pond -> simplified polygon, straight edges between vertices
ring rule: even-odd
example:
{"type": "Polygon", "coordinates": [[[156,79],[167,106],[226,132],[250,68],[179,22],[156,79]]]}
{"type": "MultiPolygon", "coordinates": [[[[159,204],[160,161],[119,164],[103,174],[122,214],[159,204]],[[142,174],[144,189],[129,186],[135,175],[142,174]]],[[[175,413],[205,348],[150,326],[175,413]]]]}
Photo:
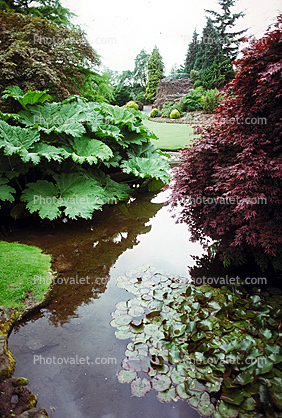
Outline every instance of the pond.
{"type": "Polygon", "coordinates": [[[106,208],[102,212],[96,213],[91,221],[60,222],[29,225],[25,224],[15,229],[4,238],[9,241],[16,241],[41,247],[44,251],[53,255],[53,268],[57,273],[57,284],[53,289],[49,303],[37,313],[18,324],[9,338],[9,347],[17,359],[14,377],[25,376],[29,381],[29,389],[38,396],[38,406],[44,407],[49,414],[50,407],[56,408],[52,416],[56,418],[112,418],[117,417],[130,418],[152,417],[191,418],[200,416],[184,401],[161,403],[156,397],[156,392],[152,391],[143,398],[132,397],[129,384],[119,384],[115,374],[121,369],[121,365],[128,340],[117,340],[114,334],[115,330],[110,326],[111,314],[115,309],[115,304],[121,301],[130,299],[132,295],[116,286],[116,279],[127,271],[143,265],[153,265],[171,275],[188,276],[188,266],[195,265],[192,256],[203,254],[201,245],[189,241],[189,233],[186,225],[176,223],[166,202],[169,193],[167,189],[156,195],[144,195],[125,203],[106,208]]]}

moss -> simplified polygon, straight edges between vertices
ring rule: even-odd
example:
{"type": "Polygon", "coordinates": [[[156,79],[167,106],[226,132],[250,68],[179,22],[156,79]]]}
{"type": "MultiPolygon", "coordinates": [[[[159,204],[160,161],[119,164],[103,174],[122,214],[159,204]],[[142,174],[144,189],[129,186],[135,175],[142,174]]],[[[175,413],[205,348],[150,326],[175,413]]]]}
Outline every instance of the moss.
{"type": "Polygon", "coordinates": [[[0,311],[2,311],[6,320],[5,322],[0,322],[0,335],[8,335],[14,323],[15,323],[19,316],[19,312],[16,310],[11,311],[11,313],[8,313],[8,309],[1,306],[0,311]]]}
{"type": "Polygon", "coordinates": [[[27,406],[27,409],[31,409],[35,407],[37,403],[37,399],[36,395],[32,394],[31,393],[28,397],[28,402],[29,402],[27,406]]]}
{"type": "Polygon", "coordinates": [[[4,361],[7,363],[5,369],[2,370],[0,374],[0,381],[1,381],[6,378],[10,377],[13,373],[15,368],[16,362],[15,358],[7,347],[7,341],[5,341],[4,348],[4,361]]]}
{"type": "Polygon", "coordinates": [[[27,386],[28,384],[28,379],[23,377],[17,377],[19,378],[15,378],[13,381],[13,385],[17,387],[20,386],[27,386]]]}

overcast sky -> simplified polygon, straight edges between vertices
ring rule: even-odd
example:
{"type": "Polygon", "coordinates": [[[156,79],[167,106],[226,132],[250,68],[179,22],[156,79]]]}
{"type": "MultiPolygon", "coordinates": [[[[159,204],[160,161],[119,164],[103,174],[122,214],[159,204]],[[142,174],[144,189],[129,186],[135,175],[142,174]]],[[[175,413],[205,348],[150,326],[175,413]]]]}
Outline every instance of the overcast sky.
{"type": "MultiPolygon", "coordinates": [[[[132,0],[61,0],[61,4],[77,15],[73,22],[80,25],[85,32],[88,40],[100,56],[104,66],[116,71],[133,70],[134,66],[134,59],[141,49],[145,49],[146,53],[151,53],[156,44],[163,59],[167,75],[175,63],[178,67],[183,64],[188,45],[191,40],[194,27],[200,35],[206,21],[204,9],[221,10],[216,0],[144,0],[138,3],[132,0]]],[[[281,0],[238,0],[236,5],[233,9],[234,12],[244,11],[245,16],[237,21],[236,30],[249,28],[247,35],[254,35],[258,38],[262,36],[268,27],[282,10],[281,0]]]]}

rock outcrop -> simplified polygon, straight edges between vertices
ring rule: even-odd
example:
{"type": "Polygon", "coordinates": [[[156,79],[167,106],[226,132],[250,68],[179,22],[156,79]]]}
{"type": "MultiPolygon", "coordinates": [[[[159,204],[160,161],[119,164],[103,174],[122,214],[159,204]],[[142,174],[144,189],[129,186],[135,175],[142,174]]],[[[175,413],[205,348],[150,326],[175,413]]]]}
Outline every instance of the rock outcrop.
{"type": "Polygon", "coordinates": [[[174,103],[178,101],[189,93],[189,90],[193,88],[193,81],[189,78],[170,78],[168,77],[161,80],[158,87],[155,100],[152,107],[162,109],[164,102],[169,101],[174,103]]]}

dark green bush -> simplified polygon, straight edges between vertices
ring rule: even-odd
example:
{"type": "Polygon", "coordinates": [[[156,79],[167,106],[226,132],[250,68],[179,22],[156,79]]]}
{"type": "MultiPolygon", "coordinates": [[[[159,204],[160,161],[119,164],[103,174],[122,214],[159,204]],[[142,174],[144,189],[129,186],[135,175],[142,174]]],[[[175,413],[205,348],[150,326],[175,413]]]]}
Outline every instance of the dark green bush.
{"type": "Polygon", "coordinates": [[[191,89],[188,95],[184,97],[181,101],[182,112],[183,111],[190,111],[201,110],[202,106],[201,101],[202,101],[202,97],[204,94],[204,90],[202,86],[195,88],[195,90],[191,89]]]}
{"type": "Polygon", "coordinates": [[[212,113],[222,100],[222,96],[219,95],[219,91],[215,88],[216,89],[208,90],[207,90],[206,94],[202,98],[202,104],[203,110],[209,113],[212,113]]]}
{"type": "Polygon", "coordinates": [[[197,89],[195,88],[202,86],[202,82],[199,78],[198,81],[197,79],[193,85],[193,89],[197,89]]]}

